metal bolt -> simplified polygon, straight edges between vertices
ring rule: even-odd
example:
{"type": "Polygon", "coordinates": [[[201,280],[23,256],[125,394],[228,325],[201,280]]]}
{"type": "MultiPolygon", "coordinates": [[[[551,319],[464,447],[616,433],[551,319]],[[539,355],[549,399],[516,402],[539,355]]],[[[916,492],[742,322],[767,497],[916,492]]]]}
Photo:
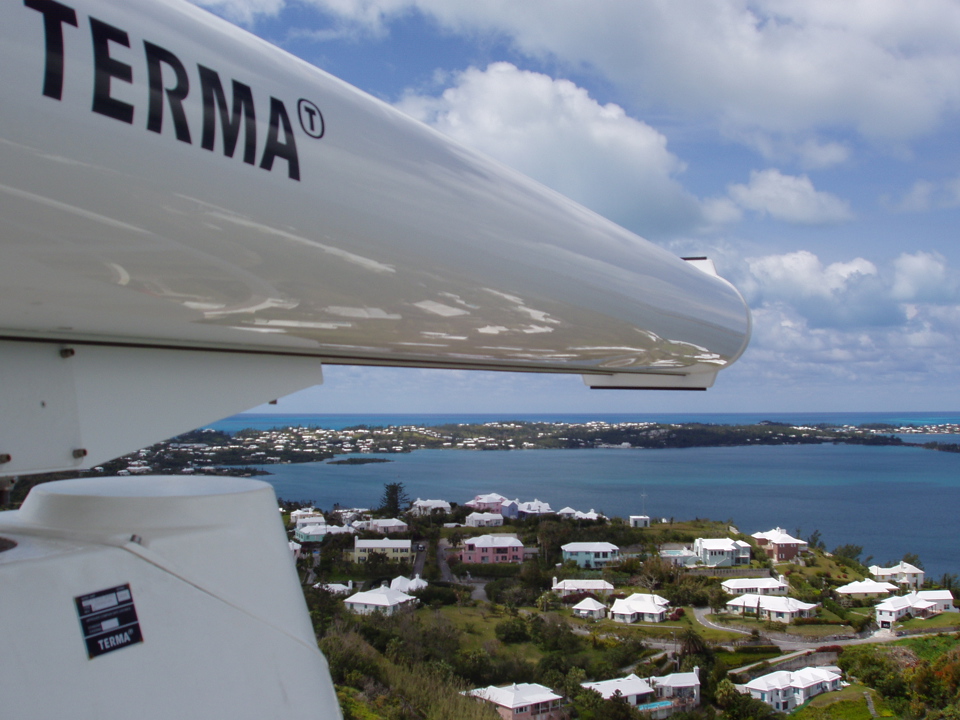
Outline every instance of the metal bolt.
{"type": "Polygon", "coordinates": [[[7,463],[11,462],[12,458],[11,454],[5,453],[0,453],[0,464],[7,463]]]}
{"type": "Polygon", "coordinates": [[[75,355],[75,351],[73,348],[65,347],[60,349],[60,354],[61,358],[66,359],[73,357],[75,355]]]}
{"type": "Polygon", "coordinates": [[[81,459],[87,456],[88,453],[86,449],[82,448],[78,448],[73,450],[72,454],[75,459],[81,459]]]}

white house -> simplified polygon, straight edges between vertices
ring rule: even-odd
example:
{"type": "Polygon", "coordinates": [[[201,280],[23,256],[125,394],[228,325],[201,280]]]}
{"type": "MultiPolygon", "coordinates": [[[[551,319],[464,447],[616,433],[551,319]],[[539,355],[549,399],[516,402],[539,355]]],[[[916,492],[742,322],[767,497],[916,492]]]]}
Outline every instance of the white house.
{"type": "Polygon", "coordinates": [[[473,512],[465,518],[465,525],[469,527],[495,527],[503,525],[503,516],[499,513],[487,513],[473,512]]]}
{"type": "Polygon", "coordinates": [[[758,614],[760,618],[778,622],[788,623],[797,618],[814,617],[817,604],[803,602],[790,597],[768,596],[753,594],[746,594],[735,598],[729,601],[726,606],[728,612],[744,615],[758,614]]]}
{"type": "Polygon", "coordinates": [[[604,604],[592,598],[588,597],[578,603],[572,607],[573,614],[579,617],[583,618],[602,619],[606,617],[607,609],[604,604]]]}
{"type": "Polygon", "coordinates": [[[390,518],[386,519],[373,519],[369,521],[369,530],[381,534],[390,534],[407,532],[409,528],[408,524],[396,518],[390,518]]]}
{"type": "Polygon", "coordinates": [[[464,692],[465,693],[495,706],[500,716],[506,720],[561,720],[567,716],[563,708],[563,698],[544,686],[533,683],[515,683],[512,685],[500,688],[492,686],[464,692]]]}
{"type": "Polygon", "coordinates": [[[839,587],[835,591],[837,594],[850,599],[867,599],[887,596],[897,589],[897,586],[889,582],[880,582],[870,579],[866,579],[862,581],[855,581],[839,587]]]}
{"type": "Polygon", "coordinates": [[[722,567],[746,565],[750,562],[751,546],[744,541],[725,538],[697,538],[694,543],[693,551],[697,556],[700,562],[709,567],[722,567]]]}
{"type": "Polygon", "coordinates": [[[359,592],[343,601],[347,609],[358,614],[368,614],[380,612],[386,615],[391,615],[404,608],[413,607],[417,602],[416,598],[386,586],[382,586],[369,591],[359,592]]]}
{"type": "Polygon", "coordinates": [[[610,583],[601,579],[567,579],[558,582],[554,576],[551,590],[561,597],[584,592],[601,596],[605,596],[613,592],[614,586],[610,583]]]}
{"type": "Polygon", "coordinates": [[[666,619],[666,615],[670,603],[665,599],[657,595],[651,594],[634,593],[627,598],[615,600],[610,610],[611,619],[616,622],[628,623],[641,622],[662,622],[666,619]]]}
{"type": "Polygon", "coordinates": [[[896,596],[888,598],[877,604],[874,609],[877,622],[880,628],[891,628],[895,622],[907,615],[923,618],[931,617],[946,611],[957,612],[957,608],[953,604],[953,596],[949,590],[928,590],[911,592],[903,596],[896,596]]]}
{"type": "Polygon", "coordinates": [[[595,682],[587,682],[581,683],[582,687],[599,692],[604,699],[611,699],[618,692],[625,698],[630,705],[635,706],[644,704],[654,699],[655,692],[652,686],[645,680],[633,674],[624,677],[595,682]]]}
{"type": "Polygon", "coordinates": [[[310,524],[326,524],[326,520],[324,515],[320,513],[314,513],[310,514],[301,514],[295,518],[295,524],[297,528],[310,524]]]}
{"type": "Polygon", "coordinates": [[[813,697],[823,693],[840,689],[840,674],[825,668],[807,667],[795,672],[779,671],[758,677],[743,686],[752,697],[768,704],[775,710],[788,713],[813,697]]]}
{"type": "Polygon", "coordinates": [[[888,581],[904,587],[911,587],[915,589],[921,587],[924,581],[925,575],[924,571],[908,563],[902,561],[895,566],[888,568],[884,568],[877,566],[870,566],[869,571],[874,578],[879,581],[888,581]]]}
{"type": "Polygon", "coordinates": [[[298,543],[293,541],[288,542],[288,546],[295,559],[299,559],[301,551],[302,546],[298,543]]]}
{"type": "Polygon", "coordinates": [[[536,499],[533,501],[519,503],[517,510],[519,519],[534,516],[540,516],[549,514],[553,514],[553,511],[548,503],[536,499]]]}
{"type": "Polygon", "coordinates": [[[600,568],[612,563],[619,562],[620,558],[619,548],[614,544],[607,542],[573,542],[561,546],[563,562],[573,561],[581,568],[600,568]]]}
{"type": "Polygon", "coordinates": [[[629,515],[629,526],[632,528],[645,528],[650,526],[650,517],[645,515],[629,515]]]}
{"type": "Polygon", "coordinates": [[[746,578],[733,578],[723,581],[721,585],[724,591],[733,596],[748,594],[767,595],[787,595],[790,586],[781,575],[778,579],[768,577],[746,578]]]}
{"type": "Polygon", "coordinates": [[[443,514],[448,514],[451,510],[451,506],[449,502],[442,500],[434,500],[428,499],[424,500],[417,498],[411,505],[410,513],[417,516],[423,516],[430,515],[434,513],[443,514]]]}
{"type": "Polygon", "coordinates": [[[686,710],[700,705],[700,691],[699,668],[695,667],[692,672],[676,673],[669,674],[665,676],[648,678],[648,682],[652,685],[658,699],[672,701],[673,711],[686,710]]]}
{"type": "Polygon", "coordinates": [[[407,594],[421,590],[428,586],[428,582],[420,578],[419,573],[412,579],[403,576],[399,576],[393,579],[390,584],[391,588],[407,594]]]}
{"type": "Polygon", "coordinates": [[[569,506],[564,508],[556,513],[557,516],[565,519],[586,520],[597,520],[606,519],[605,516],[592,509],[588,512],[584,512],[576,510],[569,506]]]}
{"type": "Polygon", "coordinates": [[[315,589],[321,589],[336,595],[350,595],[353,591],[353,581],[348,579],[348,583],[345,585],[341,583],[317,583],[312,586],[315,589]]]}
{"type": "Polygon", "coordinates": [[[311,507],[312,508],[303,508],[295,510],[290,513],[290,521],[295,524],[298,524],[301,519],[323,517],[322,513],[311,507]]]}
{"type": "Polygon", "coordinates": [[[680,567],[686,567],[695,565],[699,560],[699,556],[687,547],[666,547],[660,550],[659,556],[665,562],[680,567]]]}

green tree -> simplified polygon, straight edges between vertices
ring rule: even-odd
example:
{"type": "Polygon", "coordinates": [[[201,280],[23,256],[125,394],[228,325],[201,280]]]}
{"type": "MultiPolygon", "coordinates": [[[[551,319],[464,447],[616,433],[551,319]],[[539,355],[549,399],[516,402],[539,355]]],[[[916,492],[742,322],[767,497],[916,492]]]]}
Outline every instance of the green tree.
{"type": "Polygon", "coordinates": [[[399,482],[385,484],[380,506],[379,512],[389,517],[396,517],[409,506],[411,501],[405,490],[404,484],[399,482]]]}
{"type": "Polygon", "coordinates": [[[918,555],[915,553],[907,553],[902,558],[903,562],[905,562],[914,566],[923,571],[924,566],[918,555]]]}
{"type": "Polygon", "coordinates": [[[864,548],[860,545],[850,544],[846,544],[837,547],[833,550],[832,554],[836,556],[844,557],[857,562],[864,548]]]}

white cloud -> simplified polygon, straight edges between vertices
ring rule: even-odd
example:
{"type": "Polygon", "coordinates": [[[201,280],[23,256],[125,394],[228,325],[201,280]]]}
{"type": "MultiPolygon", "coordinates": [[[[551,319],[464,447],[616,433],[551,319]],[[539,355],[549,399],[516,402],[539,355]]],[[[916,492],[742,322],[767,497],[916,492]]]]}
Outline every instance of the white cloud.
{"type": "Polygon", "coordinates": [[[275,15],[288,4],[286,0],[192,0],[197,4],[218,13],[235,22],[249,26],[257,17],[275,15]]]}
{"type": "Polygon", "coordinates": [[[943,181],[933,181],[922,179],[915,181],[909,190],[904,193],[900,199],[893,204],[893,210],[900,212],[924,212],[934,209],[948,209],[960,206],[960,178],[953,178],[943,181]]]}
{"type": "Polygon", "coordinates": [[[941,255],[923,252],[912,254],[902,254],[893,262],[894,276],[891,292],[894,299],[905,302],[914,302],[918,301],[937,302],[956,297],[957,293],[957,282],[948,269],[946,261],[941,255]]]}
{"type": "MultiPolygon", "coordinates": [[[[636,105],[704,115],[735,133],[750,130],[777,135],[799,135],[827,152],[820,162],[835,162],[840,150],[816,139],[818,133],[845,127],[873,140],[908,140],[929,132],[960,106],[960,5],[950,0],[929,0],[921,4],[890,0],[776,0],[752,0],[698,5],[696,13],[685,4],[664,0],[618,3],[489,0],[479,3],[474,0],[311,0],[312,4],[346,22],[378,32],[392,19],[416,9],[449,31],[472,35],[494,33],[508,38],[521,53],[553,60],[572,68],[593,70],[631,95],[636,105]]],[[[251,13],[276,5],[269,0],[231,0],[228,6],[251,13]]]]}
{"type": "Polygon", "coordinates": [[[787,222],[805,224],[828,224],[851,220],[853,215],[847,203],[834,195],[816,190],[808,177],[783,175],[776,168],[760,171],[752,171],[749,184],[736,184],[729,187],[730,197],[741,207],[787,222]]]}
{"type": "Polygon", "coordinates": [[[674,177],[684,169],[683,163],[667,149],[666,137],[648,125],[628,116],[622,108],[614,104],[601,105],[582,88],[567,80],[557,80],[501,62],[484,69],[471,68],[454,76],[451,85],[440,96],[407,94],[396,106],[442,132],[513,167],[640,234],[653,237],[701,225],[703,217],[697,200],[683,189],[674,177]]]}

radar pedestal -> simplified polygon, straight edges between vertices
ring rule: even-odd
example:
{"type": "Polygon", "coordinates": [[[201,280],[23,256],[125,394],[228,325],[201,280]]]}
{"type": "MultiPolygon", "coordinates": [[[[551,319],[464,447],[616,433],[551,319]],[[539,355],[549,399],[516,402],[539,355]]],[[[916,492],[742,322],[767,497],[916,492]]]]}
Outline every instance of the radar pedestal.
{"type": "Polygon", "coordinates": [[[237,478],[152,476],[139,478],[92,478],[48,483],[34,487],[20,510],[0,513],[0,631],[5,649],[0,654],[0,677],[4,678],[4,706],[12,717],[185,720],[195,718],[228,717],[235,720],[299,717],[333,719],[341,717],[325,660],[318,649],[271,486],[262,482],[237,478]]]}

